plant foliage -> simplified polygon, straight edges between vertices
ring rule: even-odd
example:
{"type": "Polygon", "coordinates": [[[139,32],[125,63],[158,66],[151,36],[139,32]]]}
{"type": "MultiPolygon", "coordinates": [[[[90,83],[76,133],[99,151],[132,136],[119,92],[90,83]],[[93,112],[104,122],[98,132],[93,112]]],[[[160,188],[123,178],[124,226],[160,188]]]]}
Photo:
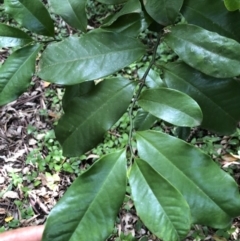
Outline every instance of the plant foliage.
{"type": "Polygon", "coordinates": [[[130,185],[132,198],[138,215],[149,230],[164,241],[178,241],[183,239],[188,233],[192,224],[202,224],[217,228],[226,228],[234,217],[240,215],[240,198],[238,187],[233,178],[223,171],[211,158],[195,147],[181,140],[158,131],[150,130],[155,122],[164,121],[179,127],[180,133],[184,128],[199,126],[218,133],[227,134],[233,133],[240,118],[240,43],[239,24],[240,18],[239,1],[225,0],[183,0],[179,1],[167,0],[98,0],[102,4],[117,4],[119,11],[106,17],[100,27],[93,30],[89,29],[86,9],[87,0],[49,0],[50,9],[78,32],[76,35],[60,39],[55,37],[53,20],[43,2],[39,0],[5,0],[3,4],[5,9],[19,25],[19,29],[5,24],[0,24],[0,47],[15,47],[0,69],[0,106],[13,101],[27,89],[33,74],[37,74],[43,80],[61,85],[66,88],[63,100],[64,113],[55,129],[56,136],[63,148],[63,155],[68,156],[78,156],[92,149],[100,143],[104,135],[119,119],[128,110],[130,123],[128,135],[128,142],[125,148],[102,157],[88,170],[78,177],[49,215],[43,237],[43,241],[105,240],[111,233],[119,210],[123,202],[127,185],[130,185]],[[141,59],[150,48],[152,52],[152,59],[147,67],[138,69],[139,78],[129,79],[120,76],[118,71],[141,59]],[[168,64],[161,59],[161,53],[157,50],[161,44],[167,45],[176,55],[168,64]],[[143,45],[140,35],[150,30],[154,40],[143,45]],[[38,34],[46,36],[47,41],[39,41],[38,34]],[[138,146],[135,151],[135,140],[138,146]],[[135,117],[134,109],[138,109],[135,117]]]}

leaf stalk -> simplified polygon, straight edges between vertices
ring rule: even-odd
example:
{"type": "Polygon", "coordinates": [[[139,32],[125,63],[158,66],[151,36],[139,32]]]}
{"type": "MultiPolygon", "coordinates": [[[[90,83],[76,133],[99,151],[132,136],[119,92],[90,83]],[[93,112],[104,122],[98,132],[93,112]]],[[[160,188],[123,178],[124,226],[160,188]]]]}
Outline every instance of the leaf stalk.
{"type": "Polygon", "coordinates": [[[130,128],[128,138],[128,143],[126,149],[127,149],[127,153],[129,153],[130,159],[129,157],[130,165],[132,165],[135,155],[132,144],[132,141],[134,129],[134,116],[133,112],[138,100],[141,93],[145,85],[146,79],[153,65],[154,65],[157,53],[157,49],[159,44],[160,44],[161,38],[161,33],[158,33],[157,40],[154,46],[152,58],[147,69],[146,70],[143,76],[139,81],[139,87],[134,96],[128,112],[130,123],[130,128]]]}

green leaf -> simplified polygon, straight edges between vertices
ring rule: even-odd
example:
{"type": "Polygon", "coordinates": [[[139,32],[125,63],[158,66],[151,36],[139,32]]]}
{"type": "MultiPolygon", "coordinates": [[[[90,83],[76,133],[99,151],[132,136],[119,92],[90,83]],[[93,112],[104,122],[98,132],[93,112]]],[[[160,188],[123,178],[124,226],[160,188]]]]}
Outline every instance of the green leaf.
{"type": "Polygon", "coordinates": [[[123,7],[120,11],[107,17],[103,25],[102,24],[102,29],[123,34],[128,36],[137,37],[140,33],[146,29],[147,29],[151,22],[152,21],[149,16],[142,11],[141,3],[137,0],[129,0],[123,7]]]}
{"type": "Polygon", "coordinates": [[[180,126],[187,126],[191,127],[196,126],[201,124],[202,117],[202,113],[200,108],[197,103],[191,98],[185,94],[181,92],[172,89],[162,88],[156,89],[149,89],[142,92],[139,99],[138,103],[144,110],[161,119],[175,125],[180,126]]]}
{"type": "Polygon", "coordinates": [[[232,12],[228,12],[224,5],[223,0],[216,0],[209,2],[209,0],[203,0],[199,1],[193,0],[185,0],[181,11],[183,15],[189,23],[199,26],[209,31],[216,32],[221,35],[240,41],[240,32],[238,28],[240,20],[240,15],[239,11],[232,12]]]}
{"type": "Polygon", "coordinates": [[[98,161],[87,171],[78,177],[57,204],[52,210],[48,218],[45,228],[42,241],[65,241],[88,240],[101,241],[106,240],[111,233],[114,227],[114,223],[118,212],[124,200],[126,188],[126,161],[125,154],[122,150],[114,153],[107,155],[98,161]]]}
{"type": "Polygon", "coordinates": [[[221,229],[226,227],[230,224],[232,217],[237,217],[240,213],[240,197],[238,187],[233,178],[222,170],[216,163],[211,160],[209,156],[205,154],[197,148],[190,145],[183,141],[160,132],[154,131],[137,132],[137,147],[140,158],[146,161],[159,173],[175,187],[186,199],[191,209],[193,223],[198,223],[221,229]]]}
{"type": "Polygon", "coordinates": [[[143,3],[148,14],[158,23],[165,26],[169,25],[174,23],[179,14],[179,12],[182,6],[183,2],[183,0],[177,0],[179,1],[171,0],[144,0],[143,3]]]}
{"type": "Polygon", "coordinates": [[[224,3],[226,7],[229,11],[235,11],[239,9],[240,9],[240,0],[224,0],[224,3]]]}
{"type": "Polygon", "coordinates": [[[131,188],[131,192],[138,215],[151,232],[160,238],[166,241],[179,241],[187,235],[190,229],[191,218],[190,213],[190,208],[181,194],[164,178],[143,160],[137,159],[131,169],[129,180],[131,188]]]}
{"type": "Polygon", "coordinates": [[[129,0],[123,7],[120,11],[115,14],[111,16],[106,20],[108,21],[104,23],[103,26],[109,26],[113,24],[119,17],[134,13],[140,14],[142,11],[141,6],[141,2],[140,4],[139,0],[129,0]]]}
{"type": "Polygon", "coordinates": [[[234,40],[221,36],[216,33],[208,31],[199,27],[192,25],[183,24],[168,28],[168,33],[165,35],[164,40],[174,51],[182,60],[192,67],[208,75],[218,78],[228,78],[240,75],[240,54],[239,56],[240,48],[240,44],[234,40]]]}
{"type": "Polygon", "coordinates": [[[95,86],[94,81],[88,81],[79,84],[70,86],[66,86],[62,102],[63,110],[65,111],[67,110],[67,106],[71,100],[75,98],[76,97],[83,96],[87,94],[92,90],[93,90],[95,86]]]}
{"type": "Polygon", "coordinates": [[[97,0],[98,2],[111,5],[123,3],[129,1],[127,0],[97,0]]]}
{"type": "Polygon", "coordinates": [[[12,101],[18,98],[18,96],[22,94],[27,88],[30,84],[31,78],[35,70],[35,63],[36,57],[41,47],[38,43],[37,45],[27,46],[18,50],[11,55],[0,68],[0,106],[12,101]]]}
{"type": "Polygon", "coordinates": [[[63,152],[65,156],[78,156],[95,147],[102,139],[106,131],[112,127],[125,112],[131,100],[134,90],[134,84],[123,78],[115,78],[107,79],[100,83],[91,91],[86,95],[81,95],[71,100],[65,108],[65,114],[59,121],[56,130],[56,136],[63,148],[63,152]]]}
{"type": "Polygon", "coordinates": [[[87,24],[87,20],[86,11],[85,9],[87,0],[49,0],[49,3],[52,8],[54,13],[60,15],[64,20],[67,23],[71,26],[84,32],[86,32],[87,24]]]}
{"type": "Polygon", "coordinates": [[[174,133],[177,137],[183,140],[188,141],[186,140],[190,137],[191,133],[191,128],[187,127],[177,127],[174,133]]]}
{"type": "Polygon", "coordinates": [[[43,4],[40,0],[6,0],[4,1],[5,7],[5,11],[13,16],[14,19],[22,26],[33,32],[44,35],[49,36],[54,36],[54,26],[51,18],[47,10],[43,4]]]}
{"type": "MultiPolygon", "coordinates": [[[[145,81],[146,85],[150,88],[153,88],[164,87],[164,84],[161,78],[160,79],[160,74],[156,71],[154,69],[150,69],[150,70],[147,76],[145,81]]],[[[147,67],[143,67],[138,70],[138,73],[140,80],[144,75],[147,69],[147,67]]]]}
{"type": "Polygon", "coordinates": [[[119,17],[112,25],[105,27],[103,25],[102,29],[108,31],[109,31],[130,37],[136,37],[143,31],[148,28],[148,24],[143,15],[144,14],[138,14],[132,13],[134,14],[130,14],[123,16],[119,17]]]}
{"type": "Polygon", "coordinates": [[[157,119],[156,117],[152,115],[148,112],[144,111],[141,109],[139,109],[135,118],[134,123],[134,128],[139,131],[146,130],[152,127],[152,126],[157,119]]]}
{"type": "Polygon", "coordinates": [[[171,88],[176,89],[185,93],[193,98],[199,105],[203,113],[203,121],[201,125],[202,127],[218,133],[225,134],[225,135],[233,133],[236,129],[237,124],[240,119],[240,96],[239,94],[240,84],[238,81],[231,79],[218,79],[205,75],[181,62],[179,63],[170,63],[164,67],[164,81],[170,89],[171,88]]]}
{"type": "Polygon", "coordinates": [[[109,32],[96,31],[86,34],[82,38],[71,37],[62,42],[48,46],[44,53],[40,62],[40,69],[39,76],[47,81],[62,84],[71,85],[90,80],[98,79],[109,75],[117,71],[130,64],[141,57],[145,51],[144,47],[138,40],[125,36],[123,39],[121,34],[116,34],[109,32]]]}
{"type": "Polygon", "coordinates": [[[3,24],[0,23],[0,48],[7,47],[13,47],[18,46],[25,45],[33,41],[27,34],[19,29],[3,24]]]}

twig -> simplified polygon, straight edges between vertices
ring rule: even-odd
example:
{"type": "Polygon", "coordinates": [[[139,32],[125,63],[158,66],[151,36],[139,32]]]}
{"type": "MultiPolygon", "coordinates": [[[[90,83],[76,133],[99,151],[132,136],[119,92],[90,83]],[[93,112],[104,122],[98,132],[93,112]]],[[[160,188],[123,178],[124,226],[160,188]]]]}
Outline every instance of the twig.
{"type": "Polygon", "coordinates": [[[128,114],[130,119],[130,127],[128,141],[127,150],[130,151],[130,163],[132,164],[135,154],[132,146],[132,142],[134,126],[133,119],[134,121],[133,112],[134,108],[142,91],[142,90],[145,85],[146,79],[150,70],[154,64],[155,62],[157,51],[158,46],[160,42],[161,36],[161,35],[159,32],[157,39],[157,41],[154,47],[153,52],[152,58],[150,63],[148,67],[143,76],[139,82],[140,82],[139,88],[136,93],[131,104],[128,114]]]}
{"type": "Polygon", "coordinates": [[[40,94],[33,96],[20,100],[12,105],[14,107],[24,104],[30,101],[42,96],[43,94],[44,93],[40,93],[40,94]]]}

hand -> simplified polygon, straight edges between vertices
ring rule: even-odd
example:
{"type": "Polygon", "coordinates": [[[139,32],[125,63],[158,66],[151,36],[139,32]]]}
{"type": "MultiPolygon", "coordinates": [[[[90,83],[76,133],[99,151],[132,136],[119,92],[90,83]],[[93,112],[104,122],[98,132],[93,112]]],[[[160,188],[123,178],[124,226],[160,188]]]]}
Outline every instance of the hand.
{"type": "Polygon", "coordinates": [[[34,226],[22,228],[17,229],[4,232],[0,234],[0,240],[3,241],[41,241],[44,228],[43,224],[39,226],[34,226]]]}

